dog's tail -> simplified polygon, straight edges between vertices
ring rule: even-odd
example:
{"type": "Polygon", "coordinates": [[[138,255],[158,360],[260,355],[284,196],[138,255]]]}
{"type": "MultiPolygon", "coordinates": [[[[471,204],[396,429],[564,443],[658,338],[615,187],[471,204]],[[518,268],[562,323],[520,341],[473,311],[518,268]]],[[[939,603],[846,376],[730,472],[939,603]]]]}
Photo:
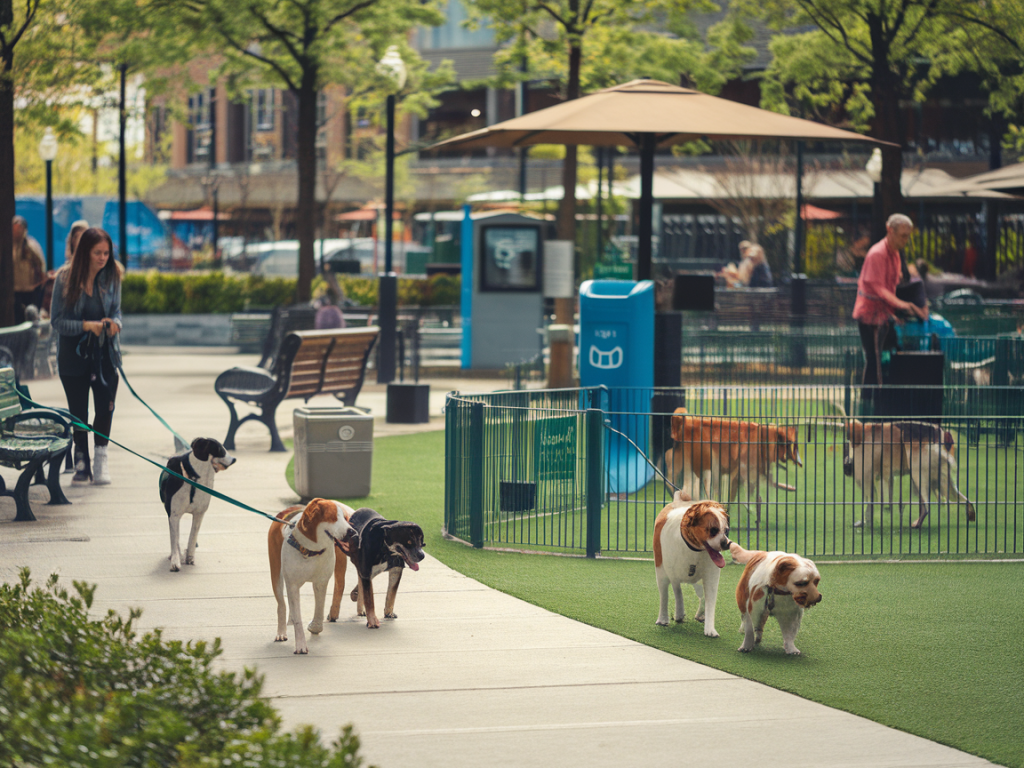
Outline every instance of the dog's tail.
{"type": "Polygon", "coordinates": [[[730,542],[730,552],[732,561],[741,564],[747,564],[755,555],[759,554],[759,551],[753,550],[747,550],[743,548],[735,542],[730,542]]]}

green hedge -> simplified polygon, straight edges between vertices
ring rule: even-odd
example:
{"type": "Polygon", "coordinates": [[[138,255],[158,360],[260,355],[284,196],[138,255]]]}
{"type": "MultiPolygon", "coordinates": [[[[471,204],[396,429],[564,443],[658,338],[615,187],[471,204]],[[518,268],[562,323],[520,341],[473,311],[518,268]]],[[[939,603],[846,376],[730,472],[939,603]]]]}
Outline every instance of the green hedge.
{"type": "Polygon", "coordinates": [[[88,618],[95,587],[75,581],[73,593],[60,586],[54,573],[44,588],[32,588],[28,569],[22,569],[18,584],[0,584],[0,766],[60,766],[64,768],[112,768],[126,766],[169,766],[175,768],[209,768],[226,765],[257,765],[284,768],[354,768],[362,764],[358,739],[347,726],[333,745],[325,748],[317,731],[308,727],[281,733],[280,716],[261,695],[262,677],[248,668],[241,674],[212,671],[213,660],[221,653],[220,643],[167,641],[158,630],[138,637],[133,627],[140,609],[133,609],[126,620],[111,610],[100,621],[88,618]]]}
{"type": "MultiPolygon", "coordinates": [[[[218,272],[175,274],[151,271],[146,273],[131,272],[125,275],[122,290],[122,309],[125,314],[199,314],[240,312],[250,308],[266,308],[293,303],[296,295],[296,280],[255,276],[231,276],[218,272]]],[[[459,276],[435,275],[427,279],[399,278],[399,304],[405,306],[458,305],[461,282],[459,276]]],[[[374,276],[339,275],[338,280],[348,298],[363,306],[376,306],[378,281],[374,276]]],[[[312,285],[314,294],[327,288],[322,277],[317,277],[312,285]]]]}

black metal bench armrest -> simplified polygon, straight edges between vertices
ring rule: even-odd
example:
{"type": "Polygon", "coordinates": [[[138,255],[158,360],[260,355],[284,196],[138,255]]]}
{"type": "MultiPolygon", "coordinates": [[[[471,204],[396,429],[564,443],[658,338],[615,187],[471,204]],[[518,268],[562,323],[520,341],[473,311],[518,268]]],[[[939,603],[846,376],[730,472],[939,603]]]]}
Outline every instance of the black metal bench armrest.
{"type": "Polygon", "coordinates": [[[57,410],[37,408],[23,411],[6,419],[3,425],[3,433],[14,433],[18,437],[70,437],[72,430],[70,418],[57,410]]]}
{"type": "Polygon", "coordinates": [[[258,367],[235,367],[220,374],[215,381],[215,392],[222,396],[226,395],[245,400],[259,400],[273,390],[277,384],[276,378],[266,370],[258,367]]]}

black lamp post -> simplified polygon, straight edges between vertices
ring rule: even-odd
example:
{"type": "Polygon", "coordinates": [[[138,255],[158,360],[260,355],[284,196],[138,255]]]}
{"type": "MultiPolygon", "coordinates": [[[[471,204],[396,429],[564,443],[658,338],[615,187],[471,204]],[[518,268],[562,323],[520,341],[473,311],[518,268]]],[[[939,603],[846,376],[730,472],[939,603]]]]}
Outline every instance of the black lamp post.
{"type": "Polygon", "coordinates": [[[53,252],[53,206],[52,183],[52,164],[57,154],[58,148],[58,142],[51,128],[47,127],[39,144],[39,152],[41,159],[45,162],[46,174],[46,201],[45,205],[46,217],[46,236],[45,240],[46,246],[46,267],[48,271],[53,269],[54,265],[53,252]]]}
{"type": "MultiPolygon", "coordinates": [[[[379,276],[379,315],[380,331],[377,377],[377,383],[391,383],[395,378],[396,362],[395,358],[397,317],[397,276],[392,270],[394,195],[394,169],[395,155],[394,124],[396,98],[394,93],[388,93],[386,107],[386,158],[385,181],[385,270],[379,276]]],[[[377,65],[378,72],[386,77],[392,82],[395,91],[400,91],[405,85],[407,71],[397,46],[391,46],[377,65]]]]}

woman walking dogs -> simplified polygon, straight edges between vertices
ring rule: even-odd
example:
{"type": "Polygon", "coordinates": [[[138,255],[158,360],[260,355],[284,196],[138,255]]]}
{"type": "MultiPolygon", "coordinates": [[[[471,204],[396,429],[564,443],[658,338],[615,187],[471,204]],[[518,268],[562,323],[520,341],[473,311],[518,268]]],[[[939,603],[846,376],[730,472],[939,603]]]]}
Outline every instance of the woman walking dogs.
{"type": "Polygon", "coordinates": [[[118,335],[122,325],[121,306],[121,285],[122,267],[114,258],[111,238],[103,229],[89,227],[81,236],[72,260],[57,272],[51,307],[51,323],[58,336],[58,370],[71,414],[82,423],[88,423],[88,403],[90,390],[94,400],[95,418],[92,427],[96,430],[94,462],[90,463],[87,431],[76,427],[74,433],[74,451],[75,473],[72,484],[92,482],[98,486],[111,483],[107,460],[107,450],[118,381],[116,370],[121,362],[118,335]]]}

